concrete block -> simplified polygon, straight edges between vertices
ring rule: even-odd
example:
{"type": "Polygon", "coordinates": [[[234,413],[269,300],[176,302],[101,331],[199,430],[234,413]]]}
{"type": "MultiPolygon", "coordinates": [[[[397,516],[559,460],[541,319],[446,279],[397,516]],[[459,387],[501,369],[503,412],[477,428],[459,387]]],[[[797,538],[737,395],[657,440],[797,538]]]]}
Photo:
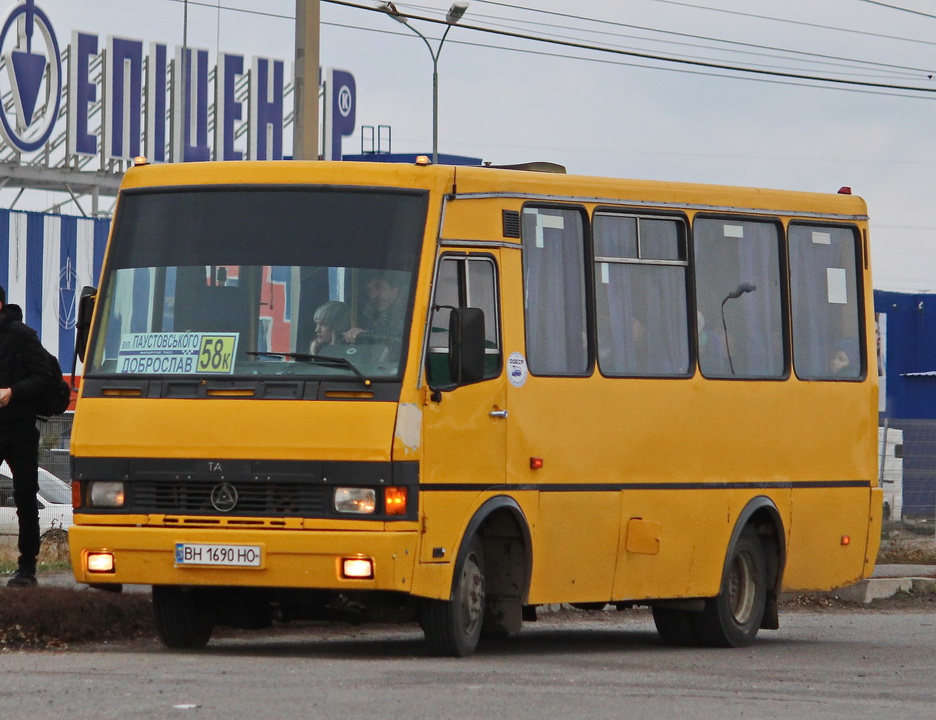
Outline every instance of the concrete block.
{"type": "Polygon", "coordinates": [[[876,599],[889,598],[899,592],[910,592],[913,588],[913,578],[873,578],[859,581],[858,583],[836,590],[833,594],[842,600],[866,604],[876,599]]]}

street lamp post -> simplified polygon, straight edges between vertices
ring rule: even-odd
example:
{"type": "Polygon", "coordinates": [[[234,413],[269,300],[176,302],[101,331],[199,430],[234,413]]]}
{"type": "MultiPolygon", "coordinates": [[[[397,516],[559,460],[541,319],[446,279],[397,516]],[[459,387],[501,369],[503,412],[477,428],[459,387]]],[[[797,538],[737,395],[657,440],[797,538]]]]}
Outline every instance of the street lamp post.
{"type": "Polygon", "coordinates": [[[400,13],[391,2],[386,2],[379,8],[419,36],[427,46],[433,63],[433,121],[432,160],[433,164],[438,164],[438,62],[440,54],[448,33],[453,25],[457,24],[467,10],[468,2],[454,2],[446,15],[447,26],[439,42],[438,47],[434,50],[425,35],[408,23],[408,18],[400,13]]]}

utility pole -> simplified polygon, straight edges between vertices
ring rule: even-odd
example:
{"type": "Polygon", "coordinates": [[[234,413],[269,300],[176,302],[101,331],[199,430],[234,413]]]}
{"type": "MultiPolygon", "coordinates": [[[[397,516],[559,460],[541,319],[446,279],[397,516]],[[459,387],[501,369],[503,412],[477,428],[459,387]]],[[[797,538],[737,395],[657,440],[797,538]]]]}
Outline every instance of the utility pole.
{"type": "Polygon", "coordinates": [[[319,109],[319,44],[320,22],[320,0],[296,0],[295,57],[295,69],[293,143],[293,157],[297,160],[317,160],[319,156],[318,139],[319,109]]]}

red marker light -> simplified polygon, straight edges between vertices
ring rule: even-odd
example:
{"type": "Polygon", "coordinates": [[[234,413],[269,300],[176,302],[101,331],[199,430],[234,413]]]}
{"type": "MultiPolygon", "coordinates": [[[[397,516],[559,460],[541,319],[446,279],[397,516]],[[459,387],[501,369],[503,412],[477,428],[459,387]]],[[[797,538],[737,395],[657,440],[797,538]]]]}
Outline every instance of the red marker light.
{"type": "Polygon", "coordinates": [[[846,546],[850,545],[851,539],[849,535],[843,535],[841,538],[841,544],[842,546],[846,546]]]}
{"type": "Polygon", "coordinates": [[[544,466],[544,462],[542,458],[532,457],[530,459],[530,467],[532,470],[536,470],[540,469],[544,466]]]}
{"type": "Polygon", "coordinates": [[[849,195],[853,194],[852,193],[852,188],[849,186],[843,186],[838,190],[838,194],[849,195]]]}

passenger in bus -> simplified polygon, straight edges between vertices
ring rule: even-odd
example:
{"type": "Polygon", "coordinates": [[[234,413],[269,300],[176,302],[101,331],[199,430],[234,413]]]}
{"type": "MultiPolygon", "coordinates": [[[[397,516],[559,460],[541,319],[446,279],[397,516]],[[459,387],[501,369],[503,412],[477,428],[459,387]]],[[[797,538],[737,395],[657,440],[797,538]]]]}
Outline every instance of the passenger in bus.
{"type": "Polygon", "coordinates": [[[834,345],[830,353],[829,368],[832,377],[844,377],[849,378],[858,377],[860,369],[851,362],[853,357],[857,359],[858,355],[857,341],[841,340],[834,345]]]}
{"type": "Polygon", "coordinates": [[[697,325],[699,349],[699,362],[702,373],[707,376],[714,377],[730,376],[732,374],[727,351],[726,339],[721,329],[714,329],[707,327],[705,316],[697,310],[697,325]]]}
{"type": "Polygon", "coordinates": [[[367,338],[361,336],[368,333],[378,336],[381,342],[389,341],[400,343],[405,316],[406,288],[405,274],[389,271],[372,276],[366,283],[367,298],[364,309],[359,319],[359,326],[352,327],[344,333],[344,338],[347,343],[367,342],[367,338]]]}
{"type": "Polygon", "coordinates": [[[313,318],[316,327],[315,336],[310,347],[310,354],[315,355],[320,354],[325,347],[342,343],[351,327],[351,309],[346,303],[338,301],[329,301],[318,308],[315,312],[313,318]]]}
{"type": "Polygon", "coordinates": [[[839,376],[845,373],[850,363],[847,353],[842,349],[838,349],[833,351],[830,361],[830,369],[833,376],[839,376]]]}

